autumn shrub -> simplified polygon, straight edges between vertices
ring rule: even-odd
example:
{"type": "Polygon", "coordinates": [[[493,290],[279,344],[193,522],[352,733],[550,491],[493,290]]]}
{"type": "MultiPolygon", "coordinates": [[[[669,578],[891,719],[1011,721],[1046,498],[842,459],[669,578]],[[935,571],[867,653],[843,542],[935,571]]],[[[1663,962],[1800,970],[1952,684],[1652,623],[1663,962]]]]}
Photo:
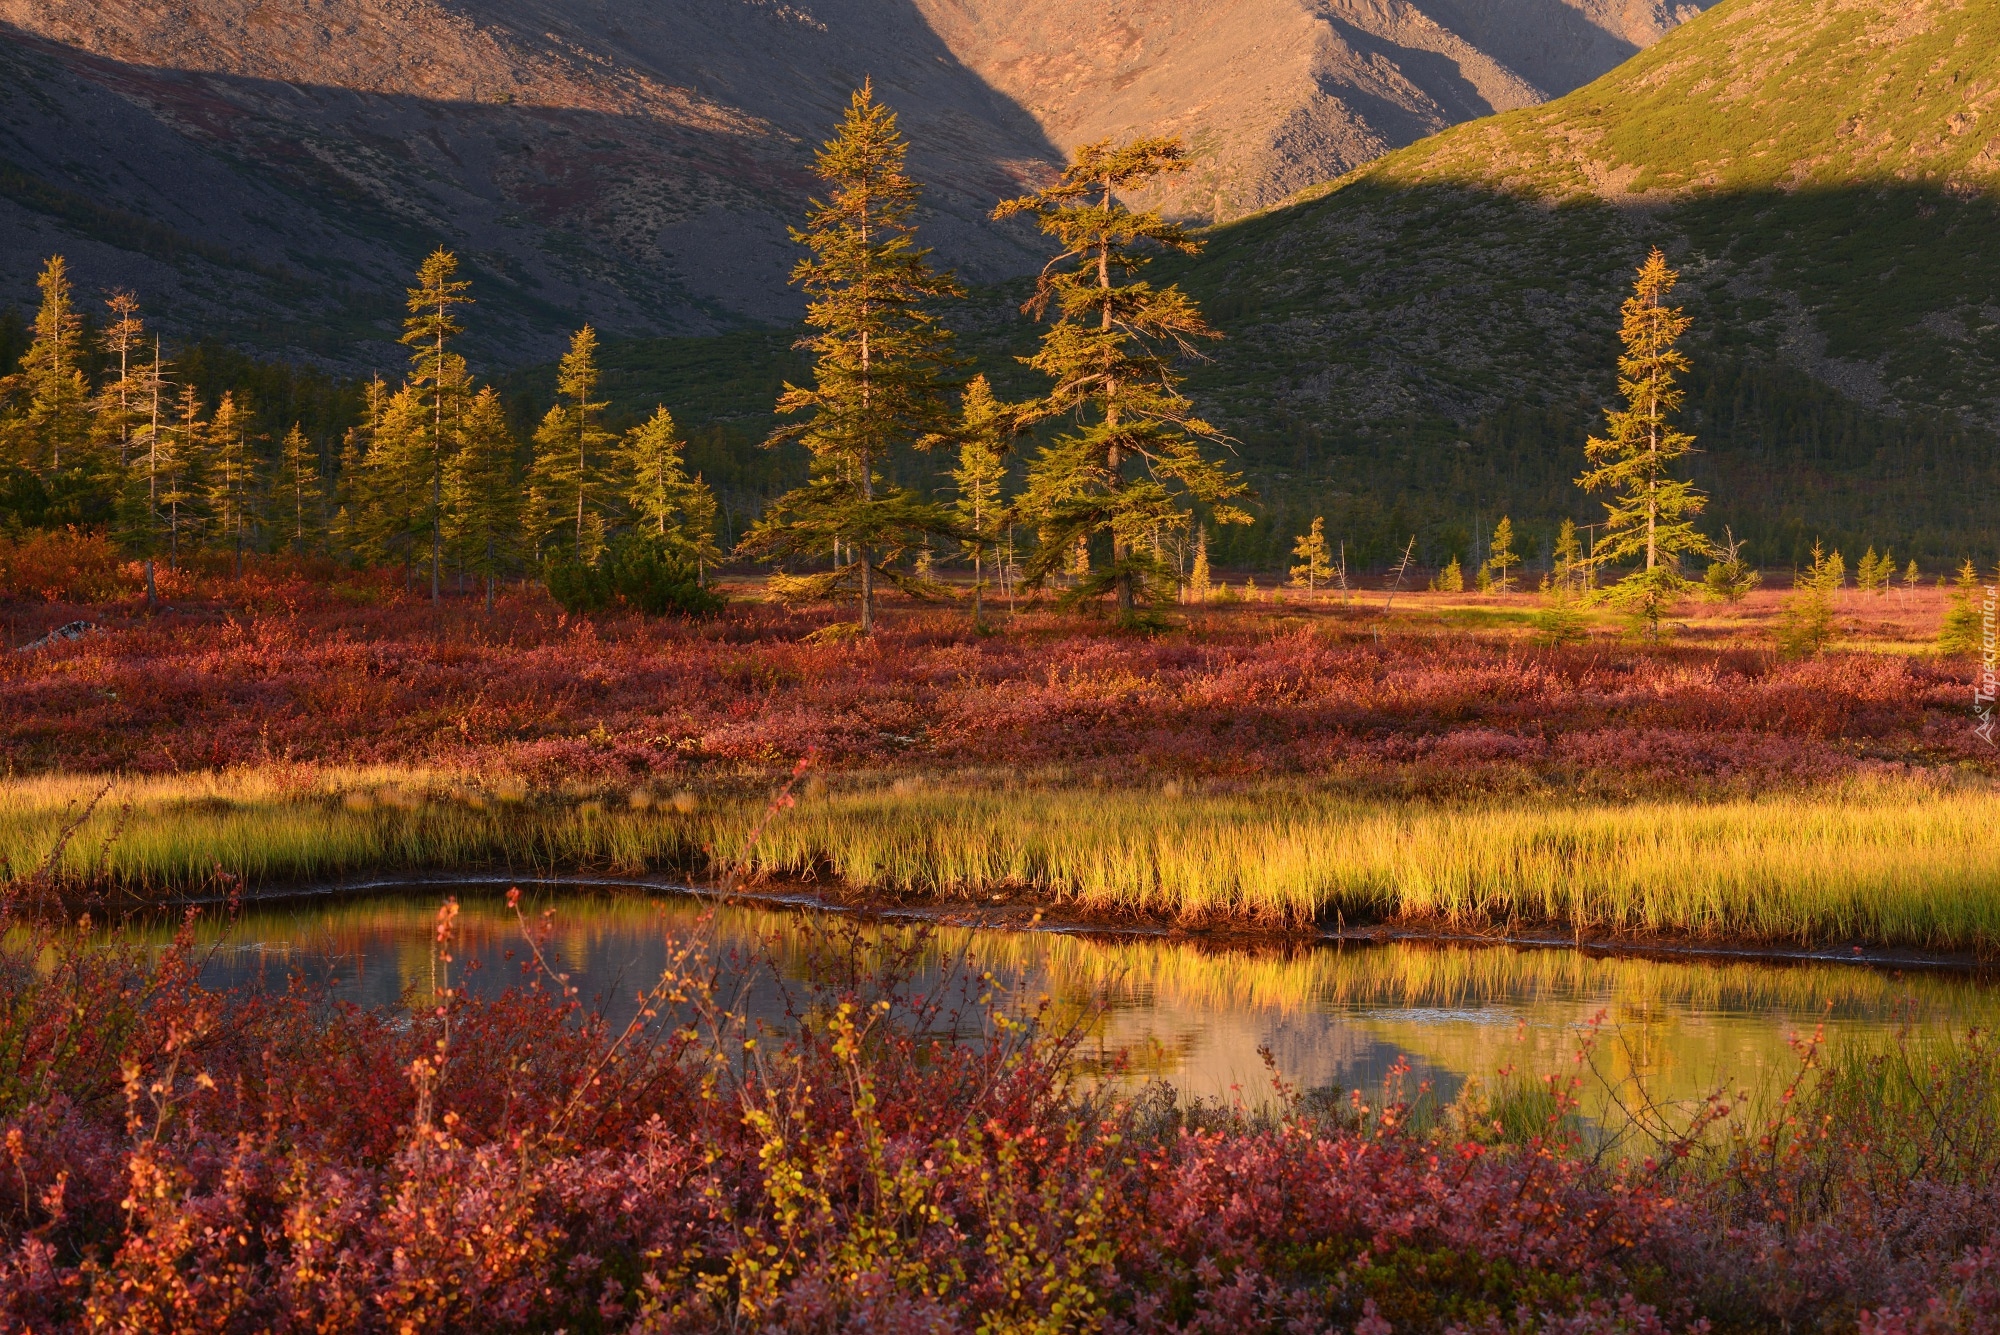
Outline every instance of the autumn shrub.
{"type": "Polygon", "coordinates": [[[651,776],[679,783],[783,768],[809,748],[829,771],[1063,772],[1080,781],[1232,783],[1310,775],[1380,792],[1448,796],[1540,786],[1631,794],[1793,791],[1798,774],[1860,776],[1888,767],[1993,772],[1991,754],[1965,724],[1971,677],[1966,663],[1851,653],[1785,663],[1757,650],[1583,645],[1542,650],[1469,636],[1354,636],[1312,625],[1274,626],[1256,613],[1214,610],[1186,632],[1115,637],[1087,622],[1044,614],[1018,616],[1004,635],[974,636],[956,613],[900,615],[867,641],[812,636],[825,620],[741,601],[713,618],[567,617],[533,590],[504,592],[494,614],[402,597],[398,579],[371,580],[367,605],[349,606],[334,587],[270,580],[259,607],[177,604],[173,616],[101,622],[109,633],[0,665],[0,755],[16,774],[49,770],[183,772],[268,763],[395,764],[515,773],[526,767],[628,783],[651,776]],[[1458,757],[1447,741],[1459,732],[1501,733],[1514,740],[1519,761],[1502,766],[1458,757]],[[1659,741],[1704,758],[1692,767],[1664,763],[1659,741]]]}
{"type": "Polygon", "coordinates": [[[830,936],[811,970],[770,979],[793,996],[792,1024],[766,1033],[737,1020],[697,937],[684,941],[625,1027],[586,1011],[539,955],[550,925],[522,925],[519,985],[497,996],[468,990],[449,902],[439,914],[430,982],[395,1012],[334,1005],[312,992],[217,993],[201,988],[191,933],[157,955],[78,928],[9,924],[0,1035],[11,1075],[0,1105],[0,1325],[39,1331],[621,1330],[1624,1331],[1868,1328],[1884,1332],[1987,1329],[1997,1229],[1994,1048],[1980,1041],[1807,1061],[1777,1108],[1748,1111],[1714,1099],[1695,1136],[1669,1135],[1653,1153],[1603,1157],[1574,1120],[1575,1081],[1549,1083],[1535,1112],[1423,1116],[1399,1083],[1329,1101],[1276,1092],[1269,1106],[1198,1109],[1078,1083],[1067,1034],[986,1000],[977,964],[920,989],[892,959],[867,972],[830,936]]]}
{"type": "Polygon", "coordinates": [[[0,599],[85,604],[109,602],[133,594],[140,586],[124,567],[124,558],[103,534],[70,529],[28,531],[14,537],[0,536],[0,599]]]}

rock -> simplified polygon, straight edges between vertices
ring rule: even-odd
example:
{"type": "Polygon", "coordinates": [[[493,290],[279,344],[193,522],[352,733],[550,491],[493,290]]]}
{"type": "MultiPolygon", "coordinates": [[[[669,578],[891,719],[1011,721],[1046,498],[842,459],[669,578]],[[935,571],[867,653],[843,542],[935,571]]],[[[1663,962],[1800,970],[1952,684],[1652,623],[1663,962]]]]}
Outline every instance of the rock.
{"type": "Polygon", "coordinates": [[[93,622],[77,620],[59,626],[37,639],[16,649],[16,653],[28,653],[62,643],[81,639],[102,629],[93,622]]]}

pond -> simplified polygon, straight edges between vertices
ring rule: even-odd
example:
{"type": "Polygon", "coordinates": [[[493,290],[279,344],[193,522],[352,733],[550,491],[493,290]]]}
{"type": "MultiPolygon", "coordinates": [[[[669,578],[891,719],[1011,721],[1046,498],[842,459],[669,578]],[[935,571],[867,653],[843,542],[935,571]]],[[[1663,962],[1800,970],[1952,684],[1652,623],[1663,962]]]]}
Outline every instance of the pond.
{"type": "MultiPolygon", "coordinates": [[[[683,893],[542,886],[523,897],[530,924],[552,909],[545,954],[588,1002],[622,1022],[680,945],[698,940],[752,1016],[778,1026],[801,998],[815,959],[849,950],[877,960],[902,951],[922,982],[957,967],[994,975],[1002,1005],[1083,1026],[1085,1057],[1125,1082],[1163,1078],[1187,1096],[1265,1104],[1273,1087],[1266,1057],[1292,1086],[1377,1092],[1399,1062],[1443,1099],[1506,1071],[1581,1075],[1585,1112],[1602,1119],[1622,1100],[1692,1101],[1717,1088],[1770,1095],[1798,1070],[1797,1042],[1821,1030],[1830,1042],[1880,1043],[1899,1031],[1990,1029],[2000,1018],[2000,986],[1963,973],[1889,970],[1848,964],[1642,958],[1568,949],[1421,943],[1215,947],[1189,938],[915,926],[798,909],[709,902],[683,893]]],[[[208,984],[277,987],[302,977],[362,1005],[398,1005],[432,987],[432,933],[445,895],[461,903],[452,982],[491,994],[520,981],[524,935],[499,886],[460,883],[254,904],[230,922],[211,914],[198,929],[208,984]]]]}

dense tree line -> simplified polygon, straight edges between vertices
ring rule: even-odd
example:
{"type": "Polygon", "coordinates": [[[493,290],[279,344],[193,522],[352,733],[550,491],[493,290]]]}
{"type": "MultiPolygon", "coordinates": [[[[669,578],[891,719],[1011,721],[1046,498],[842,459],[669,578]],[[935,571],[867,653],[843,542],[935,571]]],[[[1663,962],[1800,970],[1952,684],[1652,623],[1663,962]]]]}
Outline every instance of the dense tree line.
{"type": "MultiPolygon", "coordinates": [[[[398,568],[438,600],[449,586],[477,583],[490,603],[496,580],[532,570],[588,599],[588,578],[615,548],[627,567],[640,563],[690,602],[717,560],[714,496],[683,464],[684,443],[667,410],[615,437],[600,426],[594,331],[579,329],[564,363],[559,398],[524,451],[496,389],[477,382],[455,345],[464,328],[459,313],[474,300],[452,254],[441,249],[425,260],[409,293],[402,342],[411,350],[408,371],[398,386],[376,378],[364,388],[358,422],[331,448],[296,419],[281,434],[262,428],[234,389],[207,402],[198,384],[148,331],[136,296],[114,292],[96,329],[79,309],[64,260],[53,257],[39,275],[39,311],[19,337],[18,372],[0,382],[0,500],[7,524],[102,526],[145,568],[150,598],[158,565],[222,552],[238,566],[248,552],[285,552],[398,568]]],[[[222,360],[218,349],[196,348],[195,359],[222,360]]],[[[273,399],[297,398],[278,382],[273,399]]]]}

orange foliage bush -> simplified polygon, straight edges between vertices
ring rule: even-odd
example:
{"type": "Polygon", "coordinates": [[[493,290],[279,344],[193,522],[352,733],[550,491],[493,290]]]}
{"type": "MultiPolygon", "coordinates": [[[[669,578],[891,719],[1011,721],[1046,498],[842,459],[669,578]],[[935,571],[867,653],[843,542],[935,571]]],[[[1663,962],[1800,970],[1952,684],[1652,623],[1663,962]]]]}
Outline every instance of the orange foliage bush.
{"type": "Polygon", "coordinates": [[[136,568],[128,569],[116,547],[102,534],[70,528],[58,531],[31,531],[17,538],[0,538],[0,599],[76,603],[99,603],[113,601],[137,591],[136,568]]]}

